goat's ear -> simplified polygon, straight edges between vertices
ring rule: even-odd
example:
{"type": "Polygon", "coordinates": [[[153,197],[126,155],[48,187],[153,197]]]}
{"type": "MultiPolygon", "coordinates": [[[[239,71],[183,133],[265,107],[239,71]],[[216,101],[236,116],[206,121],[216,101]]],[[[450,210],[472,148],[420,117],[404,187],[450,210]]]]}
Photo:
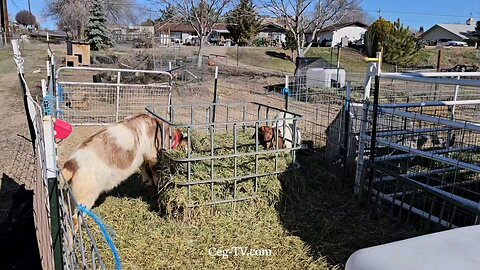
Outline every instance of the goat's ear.
{"type": "Polygon", "coordinates": [[[181,129],[177,129],[176,132],[176,134],[180,140],[184,138],[184,136],[181,129]]]}

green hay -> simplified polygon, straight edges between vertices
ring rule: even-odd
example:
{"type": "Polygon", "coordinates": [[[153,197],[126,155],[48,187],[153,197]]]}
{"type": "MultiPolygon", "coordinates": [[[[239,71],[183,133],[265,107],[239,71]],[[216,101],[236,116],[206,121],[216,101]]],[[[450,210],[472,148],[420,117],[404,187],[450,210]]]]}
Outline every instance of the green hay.
{"type": "MultiPolygon", "coordinates": [[[[251,177],[246,179],[232,180],[222,183],[191,185],[189,197],[188,187],[177,184],[188,182],[188,168],[187,162],[180,162],[174,161],[187,158],[187,154],[183,151],[171,151],[161,158],[159,169],[161,180],[159,184],[159,204],[168,216],[175,216],[193,205],[203,205],[213,201],[250,198],[257,195],[265,197],[269,203],[277,202],[281,192],[281,187],[276,174],[259,177],[256,179],[251,177]],[[257,186],[257,192],[254,191],[257,186]],[[236,197],[234,193],[236,189],[236,197]]],[[[276,154],[258,154],[258,173],[262,174],[286,171],[292,164],[292,154],[283,152],[276,154]],[[277,155],[277,164],[275,167],[275,159],[277,155]]],[[[211,155],[210,135],[191,132],[192,157],[203,157],[211,155]]],[[[226,179],[235,177],[234,165],[235,158],[230,157],[213,160],[213,179],[226,179]]],[[[232,133],[216,133],[214,137],[214,156],[230,155],[234,153],[234,138],[232,133]]],[[[203,181],[212,179],[212,165],[210,159],[191,162],[191,182],[203,181]]],[[[237,177],[249,176],[255,174],[255,155],[237,157],[237,177]]],[[[237,135],[237,153],[254,153],[256,147],[252,138],[253,132],[239,131],[237,135]]],[[[260,145],[258,149],[264,149],[260,145]]]]}

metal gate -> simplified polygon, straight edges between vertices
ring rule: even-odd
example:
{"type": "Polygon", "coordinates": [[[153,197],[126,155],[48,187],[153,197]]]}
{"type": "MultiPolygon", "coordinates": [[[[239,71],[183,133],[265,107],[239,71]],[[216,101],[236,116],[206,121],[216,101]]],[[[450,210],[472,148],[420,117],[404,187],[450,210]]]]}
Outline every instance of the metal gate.
{"type": "Polygon", "coordinates": [[[356,194],[367,203],[374,203],[380,211],[401,222],[421,221],[414,224],[420,224],[422,229],[427,231],[479,224],[480,206],[480,99],[472,99],[472,92],[480,90],[480,80],[460,78],[465,76],[472,77],[480,77],[480,73],[432,73],[398,74],[381,73],[377,69],[372,102],[367,88],[360,127],[360,137],[356,179],[356,194]],[[399,95],[399,91],[388,92],[385,82],[389,84],[412,82],[416,83],[416,88],[432,89],[423,96],[417,94],[401,97],[408,102],[400,103],[388,103],[391,98],[390,94],[399,95]],[[436,102],[437,97],[443,98],[436,102]]]}
{"type": "Polygon", "coordinates": [[[57,116],[74,125],[102,125],[115,122],[135,113],[145,112],[145,106],[158,104],[169,105],[172,85],[172,75],[167,72],[159,71],[116,69],[81,67],[61,67],[56,72],[57,116]]]}

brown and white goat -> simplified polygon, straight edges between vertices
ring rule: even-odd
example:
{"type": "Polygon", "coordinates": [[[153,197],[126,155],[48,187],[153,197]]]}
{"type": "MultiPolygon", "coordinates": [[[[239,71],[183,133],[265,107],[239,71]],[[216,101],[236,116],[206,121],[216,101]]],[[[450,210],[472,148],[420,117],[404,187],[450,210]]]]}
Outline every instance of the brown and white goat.
{"type": "MultiPolygon", "coordinates": [[[[261,145],[266,149],[286,149],[294,147],[293,140],[294,128],[296,131],[295,146],[299,146],[301,142],[301,134],[299,128],[294,126],[293,120],[294,116],[288,113],[280,112],[275,116],[276,122],[275,126],[262,126],[258,128],[258,140],[261,145]]],[[[255,138],[255,134],[254,134],[252,138],[255,138]]]]}
{"type": "Polygon", "coordinates": [[[154,184],[154,167],[157,162],[158,152],[168,143],[172,143],[171,148],[176,149],[185,147],[185,140],[180,130],[176,130],[171,141],[167,124],[147,114],[140,114],[128,118],[99,131],[79,144],[64,164],[60,179],[62,188],[68,182],[71,188],[72,193],[77,203],[84,205],[87,209],[91,209],[100,194],[111,190],[136,172],[140,171],[144,181],[149,184],[154,184]],[[163,127],[167,129],[162,131],[163,127]]]}

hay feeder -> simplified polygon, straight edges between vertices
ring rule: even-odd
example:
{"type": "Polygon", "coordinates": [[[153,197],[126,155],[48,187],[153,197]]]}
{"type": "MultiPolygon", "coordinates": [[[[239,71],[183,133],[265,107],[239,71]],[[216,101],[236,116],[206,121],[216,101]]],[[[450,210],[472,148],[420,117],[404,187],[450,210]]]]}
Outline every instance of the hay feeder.
{"type": "Polygon", "coordinates": [[[289,170],[294,168],[296,151],[302,148],[300,143],[292,143],[292,148],[284,149],[275,146],[271,149],[264,149],[259,143],[259,136],[255,130],[264,125],[277,126],[280,131],[283,122],[293,123],[294,131],[299,126],[302,116],[280,109],[254,102],[238,102],[236,103],[222,103],[156,106],[146,108],[152,115],[163,121],[163,125],[159,128],[163,138],[167,136],[172,136],[177,129],[181,129],[188,142],[188,151],[172,150],[170,145],[162,144],[162,151],[159,170],[161,177],[159,185],[160,201],[160,207],[171,214],[175,210],[207,205],[213,205],[238,202],[256,198],[262,195],[278,197],[281,189],[277,176],[289,170]]]}

